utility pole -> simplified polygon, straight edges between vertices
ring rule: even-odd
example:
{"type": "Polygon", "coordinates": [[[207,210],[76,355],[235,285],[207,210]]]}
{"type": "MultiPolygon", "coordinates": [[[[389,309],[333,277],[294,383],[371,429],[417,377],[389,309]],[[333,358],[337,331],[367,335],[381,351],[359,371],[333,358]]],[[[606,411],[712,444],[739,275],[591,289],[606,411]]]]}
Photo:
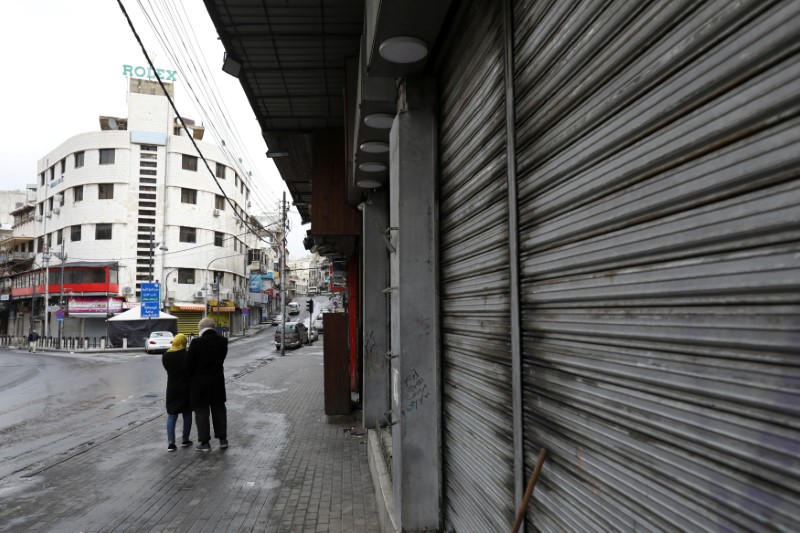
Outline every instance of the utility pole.
{"type": "MultiPolygon", "coordinates": [[[[65,248],[65,241],[62,237],[60,257],[61,263],[60,285],[59,306],[60,310],[63,311],[64,305],[64,267],[66,259],[65,248]]],[[[58,320],[59,327],[58,342],[59,347],[61,347],[63,332],[63,326],[64,322],[63,317],[58,320]]]]}
{"type": "Polygon", "coordinates": [[[154,245],[154,229],[151,225],[149,235],[149,279],[151,283],[154,281],[153,275],[154,245]]]}
{"type": "Polygon", "coordinates": [[[43,260],[45,263],[45,289],[43,317],[44,319],[44,332],[43,336],[45,340],[49,334],[49,262],[51,257],[51,253],[48,248],[43,254],[43,260]]]}
{"type": "Polygon", "coordinates": [[[285,356],[285,341],[287,317],[286,312],[286,281],[285,277],[286,255],[286,193],[284,192],[281,206],[282,218],[281,234],[282,246],[281,273],[280,277],[281,285],[281,305],[282,321],[279,327],[282,328],[281,341],[281,356],[285,356]]]}

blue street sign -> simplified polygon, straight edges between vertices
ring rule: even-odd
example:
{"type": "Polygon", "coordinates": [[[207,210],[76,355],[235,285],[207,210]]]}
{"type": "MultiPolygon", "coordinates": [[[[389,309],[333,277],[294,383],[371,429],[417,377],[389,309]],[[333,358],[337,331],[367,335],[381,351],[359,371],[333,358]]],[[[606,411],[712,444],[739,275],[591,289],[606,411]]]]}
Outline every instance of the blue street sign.
{"type": "Polygon", "coordinates": [[[160,288],[158,283],[141,283],[141,302],[159,302],[160,288]]]}
{"type": "Polygon", "coordinates": [[[158,301],[141,301],[141,318],[159,318],[159,308],[160,306],[158,301]]]}

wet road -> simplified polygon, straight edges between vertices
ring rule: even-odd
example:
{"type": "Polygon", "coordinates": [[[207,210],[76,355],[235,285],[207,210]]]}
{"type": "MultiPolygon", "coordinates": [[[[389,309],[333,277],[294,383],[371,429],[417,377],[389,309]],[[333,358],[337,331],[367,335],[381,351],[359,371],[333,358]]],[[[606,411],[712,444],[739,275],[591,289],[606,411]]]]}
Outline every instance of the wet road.
{"type": "MultiPolygon", "coordinates": [[[[0,480],[12,474],[21,475],[74,454],[99,441],[112,438],[144,422],[163,415],[166,374],[161,363],[161,354],[146,355],[142,352],[95,354],[60,354],[44,353],[30,354],[26,351],[2,348],[0,354],[0,480]]],[[[255,336],[239,339],[230,345],[225,367],[226,378],[230,380],[264,364],[276,355],[273,342],[275,327],[268,327],[255,336]]]]}

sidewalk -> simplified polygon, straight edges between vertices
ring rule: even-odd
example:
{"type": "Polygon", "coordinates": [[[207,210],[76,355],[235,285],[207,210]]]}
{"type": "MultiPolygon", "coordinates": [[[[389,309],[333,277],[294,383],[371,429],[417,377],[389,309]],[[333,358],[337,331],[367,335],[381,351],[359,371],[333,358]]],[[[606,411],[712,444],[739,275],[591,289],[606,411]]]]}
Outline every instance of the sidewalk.
{"type": "Polygon", "coordinates": [[[183,532],[187,531],[380,532],[378,511],[367,459],[366,436],[360,434],[359,423],[330,424],[324,416],[322,342],[275,359],[228,383],[229,448],[221,451],[215,439],[210,453],[197,452],[193,447],[166,453],[165,416],[155,418],[73,456],[12,481],[16,484],[0,486],[0,531],[114,532],[119,531],[183,532]]]}

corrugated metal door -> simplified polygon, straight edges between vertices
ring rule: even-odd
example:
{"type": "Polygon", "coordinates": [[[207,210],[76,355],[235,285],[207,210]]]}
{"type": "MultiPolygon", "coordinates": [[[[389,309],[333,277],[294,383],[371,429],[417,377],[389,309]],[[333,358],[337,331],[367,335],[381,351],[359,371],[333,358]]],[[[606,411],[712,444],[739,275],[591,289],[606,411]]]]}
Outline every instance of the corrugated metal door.
{"type": "Polygon", "coordinates": [[[172,313],[177,319],[177,325],[178,333],[198,335],[198,323],[203,317],[203,312],[201,311],[196,312],[192,311],[176,311],[172,313]]]}
{"type": "Polygon", "coordinates": [[[537,530],[796,530],[800,521],[800,53],[800,1],[631,2],[623,0],[599,2],[515,2],[515,65],[525,383],[525,461],[529,469],[541,445],[550,451],[527,523],[537,530]]]}
{"type": "Polygon", "coordinates": [[[460,6],[460,18],[451,25],[439,78],[440,104],[440,202],[443,446],[445,524],[449,531],[490,531],[512,524],[514,511],[511,400],[511,363],[509,351],[508,237],[502,30],[500,2],[485,0],[460,6]]]}

